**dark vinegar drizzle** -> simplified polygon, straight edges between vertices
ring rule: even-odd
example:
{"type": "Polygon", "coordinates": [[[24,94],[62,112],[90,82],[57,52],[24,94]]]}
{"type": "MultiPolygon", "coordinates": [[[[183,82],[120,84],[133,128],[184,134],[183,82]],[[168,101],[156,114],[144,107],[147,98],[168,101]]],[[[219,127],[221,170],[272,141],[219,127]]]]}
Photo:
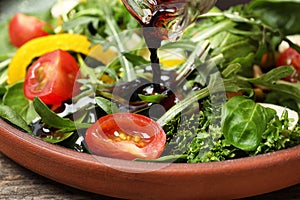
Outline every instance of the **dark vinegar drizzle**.
{"type": "Polygon", "coordinates": [[[161,83],[161,73],[160,62],[158,56],[158,48],[149,48],[150,54],[151,66],[153,74],[153,82],[159,84],[161,83]]]}
{"type": "Polygon", "coordinates": [[[146,43],[150,52],[150,57],[151,65],[153,76],[153,82],[159,84],[161,83],[161,72],[160,63],[158,55],[158,49],[160,48],[163,37],[161,36],[159,31],[158,28],[154,27],[155,22],[156,24],[157,17],[153,17],[149,24],[149,25],[144,24],[143,27],[143,33],[145,40],[146,43]]]}
{"type": "Polygon", "coordinates": [[[160,47],[163,40],[169,40],[174,41],[178,39],[181,35],[183,31],[191,22],[196,20],[198,16],[206,12],[213,7],[217,0],[122,0],[123,4],[132,16],[140,23],[143,28],[143,32],[146,43],[151,54],[150,58],[153,75],[153,83],[161,83],[161,71],[157,51],[160,47]]]}
{"type": "Polygon", "coordinates": [[[141,3],[136,3],[141,5],[141,11],[149,14],[144,16],[140,16],[133,7],[127,0],[122,0],[124,5],[128,10],[137,20],[141,25],[143,29],[143,35],[147,46],[150,52],[150,57],[151,65],[153,76],[153,83],[161,84],[161,71],[159,59],[158,54],[158,50],[160,47],[163,40],[169,39],[169,34],[168,30],[175,27],[180,27],[179,15],[181,18],[184,14],[184,7],[186,3],[185,0],[159,0],[155,3],[152,1],[145,1],[141,3]],[[176,21],[177,17],[179,19],[176,21]]]}

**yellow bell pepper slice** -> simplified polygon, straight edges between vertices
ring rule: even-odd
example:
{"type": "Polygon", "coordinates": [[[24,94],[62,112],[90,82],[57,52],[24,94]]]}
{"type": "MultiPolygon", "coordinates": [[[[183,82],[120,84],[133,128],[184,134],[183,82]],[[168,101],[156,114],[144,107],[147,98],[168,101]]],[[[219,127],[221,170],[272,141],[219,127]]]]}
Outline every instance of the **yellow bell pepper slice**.
{"type": "Polygon", "coordinates": [[[25,77],[27,68],[34,58],[39,57],[49,52],[59,49],[67,51],[72,51],[80,53],[87,55],[89,54],[91,50],[90,48],[91,44],[88,40],[86,36],[77,34],[72,34],[62,33],[64,34],[59,34],[46,36],[37,38],[29,41],[19,48],[13,58],[8,68],[8,84],[11,84],[23,79],[25,77]]]}

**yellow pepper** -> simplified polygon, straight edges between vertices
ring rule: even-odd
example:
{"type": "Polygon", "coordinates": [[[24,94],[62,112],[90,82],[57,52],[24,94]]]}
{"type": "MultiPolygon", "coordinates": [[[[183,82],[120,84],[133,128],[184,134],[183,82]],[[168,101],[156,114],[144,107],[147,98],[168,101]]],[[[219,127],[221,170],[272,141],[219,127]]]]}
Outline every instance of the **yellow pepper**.
{"type": "MultiPolygon", "coordinates": [[[[8,68],[8,84],[11,84],[23,79],[25,77],[27,68],[33,59],[41,56],[49,52],[59,49],[67,51],[71,51],[81,53],[86,55],[95,54],[91,51],[96,48],[90,48],[91,44],[86,37],[87,36],[76,34],[69,34],[65,33],[63,34],[59,34],[46,36],[37,38],[30,41],[26,43],[18,49],[10,64],[8,68]]],[[[102,58],[105,58],[104,63],[108,62],[107,61],[107,57],[112,57],[115,55],[114,52],[109,51],[105,52],[102,52],[102,58]]],[[[97,51],[103,47],[97,46],[97,51]]],[[[95,59],[102,61],[99,57],[95,59]]]]}

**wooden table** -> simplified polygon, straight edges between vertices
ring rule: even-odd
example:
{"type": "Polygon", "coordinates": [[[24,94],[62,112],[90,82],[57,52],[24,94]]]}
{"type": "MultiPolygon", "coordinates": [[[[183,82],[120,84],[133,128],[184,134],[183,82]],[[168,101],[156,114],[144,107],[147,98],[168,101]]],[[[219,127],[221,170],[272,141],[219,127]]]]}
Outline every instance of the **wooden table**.
{"type": "MultiPolygon", "coordinates": [[[[0,199],[11,200],[9,199],[18,200],[42,200],[46,199],[57,200],[99,200],[116,200],[116,198],[112,198],[98,195],[86,192],[69,187],[48,179],[38,175],[22,167],[11,160],[4,155],[0,153],[0,199]]],[[[245,200],[274,200],[278,199],[283,200],[300,200],[300,184],[295,186],[268,194],[263,195],[244,199],[245,200]]],[[[299,171],[300,174],[300,168],[299,171]]]]}

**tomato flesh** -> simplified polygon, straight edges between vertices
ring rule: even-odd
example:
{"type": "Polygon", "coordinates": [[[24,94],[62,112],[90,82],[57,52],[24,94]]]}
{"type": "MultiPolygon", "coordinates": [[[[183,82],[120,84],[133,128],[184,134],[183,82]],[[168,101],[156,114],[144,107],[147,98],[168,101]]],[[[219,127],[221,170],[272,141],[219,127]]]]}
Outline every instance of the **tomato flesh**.
{"type": "Polygon", "coordinates": [[[24,83],[24,94],[28,99],[32,100],[36,97],[39,97],[44,103],[53,105],[54,104],[59,104],[62,102],[71,98],[73,94],[73,90],[76,89],[76,78],[79,72],[79,67],[75,59],[67,52],[61,50],[57,50],[46,54],[42,56],[30,66],[27,72],[24,83]]]}
{"type": "Polygon", "coordinates": [[[277,67],[290,65],[293,66],[295,71],[294,72],[291,76],[285,77],[287,78],[283,79],[292,82],[299,82],[300,80],[300,55],[295,49],[291,48],[287,48],[286,50],[281,53],[276,63],[276,65],[277,67]]]}
{"type": "Polygon", "coordinates": [[[51,28],[49,27],[51,26],[44,22],[33,16],[31,16],[25,15],[21,13],[16,13],[12,18],[9,23],[9,35],[11,43],[15,46],[18,47],[22,46],[26,42],[35,38],[45,36],[50,34],[44,30],[46,27],[51,28]]]}
{"type": "Polygon", "coordinates": [[[166,141],[166,136],[161,126],[151,119],[142,115],[130,113],[116,113],[102,117],[87,130],[85,137],[85,139],[88,149],[95,154],[115,158],[130,160],[138,158],[143,159],[149,159],[149,160],[158,158],[161,154],[164,148],[166,141]]]}

